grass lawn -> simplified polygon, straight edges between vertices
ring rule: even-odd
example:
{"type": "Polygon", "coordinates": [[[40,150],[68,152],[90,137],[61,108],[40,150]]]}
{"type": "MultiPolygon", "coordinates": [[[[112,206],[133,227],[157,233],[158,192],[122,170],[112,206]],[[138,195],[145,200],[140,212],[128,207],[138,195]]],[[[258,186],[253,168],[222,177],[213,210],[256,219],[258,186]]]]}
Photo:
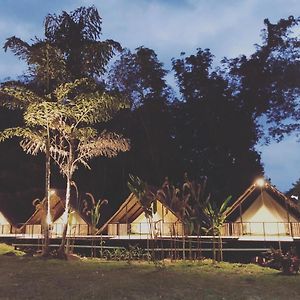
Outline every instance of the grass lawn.
{"type": "Polygon", "coordinates": [[[39,258],[0,255],[0,299],[231,299],[300,299],[300,276],[282,276],[278,271],[251,265],[247,265],[223,263],[212,265],[210,261],[166,263],[164,268],[158,269],[152,264],[144,263],[134,263],[130,265],[125,262],[110,262],[95,260],[67,261],[53,260],[43,260],[39,258]]]}

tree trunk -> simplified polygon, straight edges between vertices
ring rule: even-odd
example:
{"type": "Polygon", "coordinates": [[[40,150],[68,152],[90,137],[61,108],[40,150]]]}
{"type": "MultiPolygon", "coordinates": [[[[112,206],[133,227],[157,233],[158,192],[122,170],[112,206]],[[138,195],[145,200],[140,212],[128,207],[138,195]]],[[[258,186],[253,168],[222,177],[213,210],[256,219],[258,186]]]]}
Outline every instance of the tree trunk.
{"type": "Polygon", "coordinates": [[[221,235],[219,235],[220,250],[220,261],[223,261],[223,243],[221,235]]]}
{"type": "Polygon", "coordinates": [[[62,239],[58,252],[59,257],[64,258],[66,257],[65,246],[66,246],[67,236],[68,225],[69,207],[71,191],[71,180],[70,176],[67,176],[66,198],[65,205],[65,210],[63,214],[64,229],[63,230],[62,239]]]}
{"type": "Polygon", "coordinates": [[[215,237],[215,230],[214,221],[212,224],[214,225],[212,226],[213,232],[212,231],[213,235],[213,263],[217,262],[216,261],[216,252],[215,237]]]}
{"type": "Polygon", "coordinates": [[[49,248],[50,241],[49,222],[51,219],[51,205],[50,200],[51,202],[50,187],[51,166],[50,163],[50,148],[49,141],[48,139],[46,146],[46,151],[45,172],[45,197],[47,205],[47,211],[45,215],[45,220],[43,220],[43,224],[44,238],[44,245],[43,249],[42,256],[46,257],[49,256],[50,250],[50,246],[49,248]]]}
{"type": "Polygon", "coordinates": [[[153,237],[155,237],[155,236],[153,228],[153,221],[152,217],[149,216],[147,219],[149,224],[150,241],[150,245],[151,249],[152,260],[155,260],[154,245],[153,237]]]}

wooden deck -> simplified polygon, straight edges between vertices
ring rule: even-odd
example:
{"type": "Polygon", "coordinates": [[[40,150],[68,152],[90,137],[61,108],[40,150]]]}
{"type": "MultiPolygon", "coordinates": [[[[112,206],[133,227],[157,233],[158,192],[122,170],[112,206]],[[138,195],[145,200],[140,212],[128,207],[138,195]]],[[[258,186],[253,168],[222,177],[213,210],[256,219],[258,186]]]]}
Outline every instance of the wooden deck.
{"type": "MultiPolygon", "coordinates": [[[[300,240],[300,223],[276,222],[266,222],[246,223],[236,222],[234,223],[225,223],[222,228],[221,233],[221,237],[228,240],[233,239],[243,241],[289,241],[300,240]]],[[[145,240],[153,238],[166,239],[171,239],[186,238],[195,239],[200,238],[204,240],[213,238],[213,236],[203,235],[188,235],[178,234],[177,228],[172,224],[162,223],[156,222],[154,230],[151,235],[145,232],[132,232],[130,228],[145,228],[146,224],[112,224],[111,228],[114,228],[113,232],[109,232],[106,234],[88,235],[86,230],[82,230],[79,228],[73,228],[68,233],[68,238],[85,239],[134,240],[145,240]]],[[[17,231],[10,233],[2,233],[1,226],[0,224],[0,237],[3,238],[30,239],[43,239],[43,233],[40,224],[35,227],[31,226],[30,229],[23,232],[17,231]]],[[[61,238],[61,232],[56,232],[54,229],[58,227],[53,227],[50,236],[53,239],[57,239],[61,238]]]]}

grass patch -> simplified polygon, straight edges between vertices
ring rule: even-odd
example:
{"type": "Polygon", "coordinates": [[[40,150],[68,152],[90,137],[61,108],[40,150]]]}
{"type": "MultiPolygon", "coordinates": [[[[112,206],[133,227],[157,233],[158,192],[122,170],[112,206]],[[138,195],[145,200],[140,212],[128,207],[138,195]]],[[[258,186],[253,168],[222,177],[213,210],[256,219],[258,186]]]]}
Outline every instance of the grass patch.
{"type": "Polygon", "coordinates": [[[11,254],[13,256],[21,256],[25,254],[24,252],[13,249],[15,248],[11,246],[3,243],[0,243],[0,255],[6,255],[11,254]]]}
{"type": "Polygon", "coordinates": [[[45,260],[38,258],[0,256],[1,273],[0,278],[0,299],[7,299],[148,299],[257,299],[297,299],[300,294],[300,276],[280,276],[278,271],[253,265],[221,263],[214,265],[210,261],[192,262],[182,262],[172,263],[166,260],[164,268],[158,269],[151,264],[145,262],[128,264],[124,262],[111,262],[89,259],[78,261],[45,260]]]}

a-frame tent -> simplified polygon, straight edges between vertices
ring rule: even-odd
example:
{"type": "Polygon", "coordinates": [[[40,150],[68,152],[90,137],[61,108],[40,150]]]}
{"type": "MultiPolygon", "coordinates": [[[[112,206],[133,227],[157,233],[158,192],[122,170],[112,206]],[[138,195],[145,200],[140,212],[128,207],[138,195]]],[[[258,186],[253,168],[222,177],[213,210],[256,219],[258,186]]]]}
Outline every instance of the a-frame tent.
{"type": "MultiPolygon", "coordinates": [[[[97,233],[100,234],[106,234],[114,236],[131,235],[150,235],[149,221],[146,217],[143,209],[137,197],[132,192],[127,199],[122,204],[112,217],[103,225],[97,233]]],[[[158,199],[156,200],[157,208],[156,212],[152,218],[152,227],[155,234],[161,236],[180,235],[180,236],[184,234],[184,229],[183,222],[178,215],[158,199]]]]}
{"type": "MultiPolygon", "coordinates": [[[[51,189],[50,204],[51,202],[50,209],[51,219],[52,235],[57,236],[61,236],[63,232],[63,228],[64,224],[63,215],[65,204],[65,190],[57,190],[51,189]]],[[[73,235],[88,235],[91,230],[91,225],[89,221],[87,216],[85,216],[75,203],[73,199],[71,199],[71,206],[72,212],[69,219],[68,234],[73,235]]],[[[21,228],[22,233],[33,235],[37,235],[42,234],[42,221],[45,220],[45,210],[41,209],[41,207],[37,207],[37,208],[33,214],[21,228]]]]}
{"type": "Polygon", "coordinates": [[[297,203],[292,199],[282,193],[268,182],[260,179],[249,187],[235,202],[231,207],[227,214],[227,222],[231,222],[233,223],[231,235],[262,235],[266,236],[283,235],[292,235],[299,234],[300,211],[297,203]]]}

